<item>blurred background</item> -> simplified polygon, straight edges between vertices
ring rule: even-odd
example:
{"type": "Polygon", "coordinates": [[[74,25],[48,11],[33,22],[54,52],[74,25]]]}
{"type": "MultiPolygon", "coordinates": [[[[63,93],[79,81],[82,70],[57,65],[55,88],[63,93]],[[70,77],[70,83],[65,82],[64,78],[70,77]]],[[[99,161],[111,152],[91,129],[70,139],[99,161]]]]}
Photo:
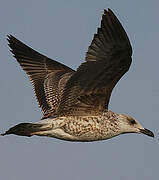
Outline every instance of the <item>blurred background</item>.
{"type": "Polygon", "coordinates": [[[0,179],[7,180],[26,180],[31,179],[46,180],[60,180],[64,179],[77,180],[132,180],[136,179],[145,180],[155,180],[159,178],[159,122],[158,114],[159,102],[159,59],[159,20],[159,0],[122,0],[118,1],[114,0],[101,0],[97,1],[85,0],[51,0],[34,0],[16,0],[12,1],[6,0],[2,0],[0,4],[0,85],[0,132],[3,132],[13,125],[23,122],[34,122],[39,120],[42,115],[34,96],[33,89],[27,76],[20,67],[9,51],[6,38],[7,34],[11,34],[41,53],[70,67],[75,69],[85,60],[85,53],[92,40],[93,36],[100,24],[102,14],[104,9],[111,8],[119,19],[126,31],[129,37],[133,47],[133,62],[129,71],[120,81],[115,88],[112,95],[109,107],[112,111],[129,114],[135,118],[146,128],[151,130],[156,134],[154,139],[147,136],[134,134],[122,135],[106,141],[86,143],[67,142],[51,138],[43,137],[30,137],[10,136],[0,137],[0,179]]]}

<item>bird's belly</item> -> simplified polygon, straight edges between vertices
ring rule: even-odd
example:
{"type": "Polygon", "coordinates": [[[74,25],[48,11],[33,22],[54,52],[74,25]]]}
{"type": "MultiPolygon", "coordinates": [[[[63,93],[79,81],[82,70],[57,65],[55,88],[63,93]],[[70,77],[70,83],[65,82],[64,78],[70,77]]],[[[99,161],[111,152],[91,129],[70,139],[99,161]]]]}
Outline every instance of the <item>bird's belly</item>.
{"type": "Polygon", "coordinates": [[[101,138],[100,138],[92,132],[86,133],[84,133],[80,135],[74,134],[74,133],[70,131],[71,132],[65,132],[64,129],[58,128],[57,129],[53,129],[51,130],[38,132],[33,135],[44,136],[46,136],[55,138],[63,140],[72,141],[82,141],[80,142],[95,141],[103,139],[101,138]]]}
{"type": "Polygon", "coordinates": [[[110,133],[109,132],[103,135],[101,133],[97,132],[90,131],[86,133],[82,133],[81,135],[74,134],[70,132],[69,133],[64,131],[63,129],[55,129],[57,130],[52,130],[52,132],[48,134],[47,135],[47,136],[56,138],[69,141],[73,141],[86,142],[94,141],[105,140],[113,137],[117,135],[118,134],[114,134],[110,133]]]}
{"type": "MultiPolygon", "coordinates": [[[[58,129],[50,130],[51,131],[46,131],[41,134],[43,136],[47,136],[60,139],[70,141],[78,141],[83,142],[96,141],[101,140],[108,139],[112,137],[111,135],[102,136],[102,135],[96,132],[92,132],[92,131],[86,133],[82,133],[81,135],[74,134],[71,132],[65,132],[63,129],[59,128],[58,129]]],[[[39,133],[38,135],[40,135],[39,133]]]]}

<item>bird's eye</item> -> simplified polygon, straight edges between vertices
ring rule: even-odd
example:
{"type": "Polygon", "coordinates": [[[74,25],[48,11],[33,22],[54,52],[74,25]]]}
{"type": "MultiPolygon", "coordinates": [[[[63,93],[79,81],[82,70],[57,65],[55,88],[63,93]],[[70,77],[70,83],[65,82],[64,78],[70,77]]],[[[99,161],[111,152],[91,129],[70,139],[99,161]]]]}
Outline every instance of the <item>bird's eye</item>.
{"type": "Polygon", "coordinates": [[[136,122],[133,118],[132,120],[130,120],[131,125],[132,124],[136,124],[136,122]]]}

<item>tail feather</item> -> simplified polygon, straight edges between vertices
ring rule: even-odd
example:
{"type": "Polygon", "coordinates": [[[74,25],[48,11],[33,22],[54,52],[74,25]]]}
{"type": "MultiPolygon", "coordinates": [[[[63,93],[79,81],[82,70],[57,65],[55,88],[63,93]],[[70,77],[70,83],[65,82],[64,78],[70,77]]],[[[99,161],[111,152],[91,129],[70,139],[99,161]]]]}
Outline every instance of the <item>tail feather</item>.
{"type": "Polygon", "coordinates": [[[2,136],[12,134],[23,136],[27,136],[29,137],[33,135],[37,132],[40,131],[44,131],[49,130],[53,127],[49,124],[41,124],[25,123],[21,123],[17,125],[12,127],[7,131],[6,132],[1,134],[2,136]]]}

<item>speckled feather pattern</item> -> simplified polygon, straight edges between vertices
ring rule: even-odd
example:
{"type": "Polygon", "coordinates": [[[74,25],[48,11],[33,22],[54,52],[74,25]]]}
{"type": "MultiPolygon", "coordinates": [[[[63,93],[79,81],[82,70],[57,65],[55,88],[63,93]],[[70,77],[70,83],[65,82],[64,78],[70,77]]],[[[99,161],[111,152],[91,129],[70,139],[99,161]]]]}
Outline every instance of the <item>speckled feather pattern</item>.
{"type": "Polygon", "coordinates": [[[108,138],[115,134],[118,130],[117,119],[118,115],[117,114],[110,111],[107,112],[100,116],[90,116],[86,117],[82,116],[68,117],[70,118],[65,117],[67,122],[62,128],[66,133],[70,134],[79,138],[87,141],[92,140],[99,140],[108,138]]]}
{"type": "Polygon", "coordinates": [[[34,135],[54,137],[65,140],[74,141],[93,141],[106,139],[125,133],[143,133],[154,138],[154,134],[150,131],[142,127],[141,124],[134,119],[130,115],[119,114],[108,110],[108,105],[113,88],[123,75],[128,71],[132,61],[132,48],[128,37],[123,27],[113,12],[109,9],[104,11],[102,18],[100,27],[95,34],[86,54],[85,62],[80,65],[76,71],[64,65],[41,54],[26,45],[11,35],[8,36],[8,40],[11,51],[18,62],[28,75],[33,85],[35,94],[43,113],[43,117],[41,121],[34,123],[21,123],[11,128],[1,135],[14,134],[24,136],[30,136],[34,135]]]}
{"type": "Polygon", "coordinates": [[[40,123],[42,125],[41,130],[33,133],[30,135],[39,135],[43,136],[43,135],[71,141],[94,141],[106,139],[110,138],[119,134],[120,133],[118,125],[118,114],[111,111],[107,111],[102,114],[103,115],[97,116],[69,116],[53,118],[44,119],[44,120],[38,122],[37,121],[38,127],[40,123]]]}

